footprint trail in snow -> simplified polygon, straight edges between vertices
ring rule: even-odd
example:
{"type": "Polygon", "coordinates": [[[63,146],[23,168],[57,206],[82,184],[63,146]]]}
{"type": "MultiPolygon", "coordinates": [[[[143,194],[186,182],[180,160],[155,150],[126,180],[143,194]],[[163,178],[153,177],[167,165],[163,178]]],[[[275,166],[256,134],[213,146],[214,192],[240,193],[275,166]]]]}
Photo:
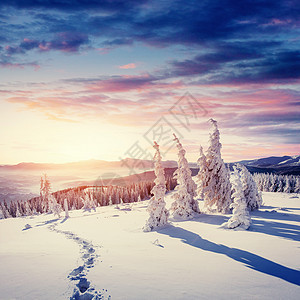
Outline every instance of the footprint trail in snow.
{"type": "Polygon", "coordinates": [[[96,291],[88,280],[87,275],[90,269],[94,267],[97,259],[99,256],[96,252],[95,248],[93,244],[79,237],[73,233],[69,231],[65,231],[56,229],[57,224],[52,224],[54,225],[49,226],[49,229],[55,232],[65,235],[69,239],[74,240],[80,247],[81,258],[83,261],[82,265],[72,270],[68,276],[69,280],[74,284],[74,288],[72,296],[71,295],[70,300],[108,300],[112,298],[108,295],[107,290],[103,289],[102,291],[96,291]]]}

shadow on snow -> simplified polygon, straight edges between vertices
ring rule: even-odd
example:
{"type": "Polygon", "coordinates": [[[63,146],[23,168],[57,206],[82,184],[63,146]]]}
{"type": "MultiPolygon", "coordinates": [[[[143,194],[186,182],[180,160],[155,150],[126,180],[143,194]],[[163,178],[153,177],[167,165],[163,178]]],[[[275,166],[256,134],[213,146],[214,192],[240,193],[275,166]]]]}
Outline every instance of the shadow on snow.
{"type": "Polygon", "coordinates": [[[232,248],[226,246],[221,244],[217,244],[202,238],[197,234],[179,227],[172,226],[156,231],[160,234],[171,236],[169,237],[180,239],[184,243],[202,250],[224,255],[234,260],[242,263],[249,268],[262,273],[279,278],[293,284],[300,286],[300,271],[289,268],[274,262],[252,253],[240,249],[232,248]]]}
{"type": "MultiPolygon", "coordinates": [[[[286,223],[273,221],[274,220],[282,221],[286,221],[286,220],[300,223],[300,219],[298,215],[292,214],[283,213],[275,212],[255,211],[250,213],[252,221],[249,231],[261,233],[274,236],[292,240],[299,242],[300,238],[299,231],[300,233],[300,226],[286,223]],[[255,219],[260,218],[262,219],[255,219]],[[266,219],[268,220],[261,220],[266,219]]],[[[197,217],[189,221],[211,224],[212,225],[217,225],[221,226],[225,221],[226,223],[231,216],[202,214],[197,217]]]]}
{"type": "Polygon", "coordinates": [[[300,242],[300,236],[299,234],[300,230],[300,226],[278,222],[268,221],[258,220],[252,219],[252,224],[249,230],[249,231],[262,233],[265,234],[284,238],[300,242]]]}
{"type": "Polygon", "coordinates": [[[296,214],[291,213],[287,213],[289,209],[288,208],[284,208],[283,213],[275,210],[269,211],[258,210],[250,212],[251,218],[254,217],[266,219],[286,221],[300,222],[300,216],[296,214]]]}

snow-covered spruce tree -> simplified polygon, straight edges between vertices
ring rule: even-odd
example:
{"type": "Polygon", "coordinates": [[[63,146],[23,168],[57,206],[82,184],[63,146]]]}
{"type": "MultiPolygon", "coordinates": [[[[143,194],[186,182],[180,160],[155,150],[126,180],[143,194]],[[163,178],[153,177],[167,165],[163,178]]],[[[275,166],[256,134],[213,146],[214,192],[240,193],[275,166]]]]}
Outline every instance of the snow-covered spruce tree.
{"type": "Polygon", "coordinates": [[[285,176],[285,183],[284,192],[286,193],[290,193],[291,192],[291,188],[290,181],[288,176],[285,176]]]}
{"type": "Polygon", "coordinates": [[[199,207],[198,205],[198,201],[193,198],[196,196],[196,185],[193,180],[191,175],[191,171],[188,165],[187,158],[186,160],[185,155],[186,151],[183,149],[182,145],[174,133],[174,141],[176,141],[178,150],[178,169],[174,172],[174,176],[177,180],[178,185],[175,187],[175,191],[172,197],[174,201],[171,206],[172,215],[176,218],[189,218],[194,216],[194,213],[200,213],[199,207]]]}
{"type": "Polygon", "coordinates": [[[224,225],[224,227],[226,227],[230,229],[236,228],[238,227],[242,229],[247,229],[249,228],[251,224],[251,220],[247,206],[246,201],[244,194],[240,175],[236,167],[234,165],[234,173],[231,177],[231,181],[233,190],[234,191],[232,195],[233,199],[234,202],[230,205],[230,208],[233,208],[233,215],[224,225]]]}
{"type": "Polygon", "coordinates": [[[92,208],[95,212],[96,211],[97,203],[96,199],[94,197],[93,193],[90,193],[90,204],[91,210],[92,208]]]}
{"type": "Polygon", "coordinates": [[[276,192],[278,183],[277,180],[277,176],[274,174],[270,174],[270,178],[271,176],[270,180],[271,184],[270,188],[270,192],[276,192]]]}
{"type": "Polygon", "coordinates": [[[159,145],[154,141],[154,147],[156,151],[154,158],[155,164],[155,172],[156,178],[154,181],[155,185],[150,192],[153,193],[153,197],[149,200],[149,204],[147,210],[150,216],[146,223],[146,224],[143,228],[144,232],[148,232],[156,228],[166,225],[168,222],[169,213],[165,206],[166,206],[164,199],[166,190],[164,170],[162,166],[161,160],[162,158],[159,149],[159,145]]]}
{"type": "Polygon", "coordinates": [[[270,174],[265,174],[264,178],[263,187],[263,191],[268,192],[270,191],[271,185],[271,179],[270,174]]]}
{"type": "Polygon", "coordinates": [[[12,218],[12,213],[11,215],[10,210],[5,200],[4,201],[2,204],[2,211],[5,219],[6,218],[12,218]]]}
{"type": "Polygon", "coordinates": [[[62,212],[62,208],[60,204],[58,202],[57,204],[56,198],[52,195],[50,195],[49,200],[49,208],[51,212],[59,218],[60,218],[60,213],[62,212]]]}
{"type": "Polygon", "coordinates": [[[0,204],[0,219],[4,219],[5,217],[5,215],[4,215],[2,206],[0,204]]]}
{"type": "Polygon", "coordinates": [[[278,181],[277,192],[283,192],[284,187],[283,182],[284,184],[283,179],[283,177],[281,175],[278,177],[278,181]]]}
{"type": "Polygon", "coordinates": [[[83,205],[82,209],[85,210],[90,210],[90,201],[88,193],[85,192],[83,196],[82,198],[81,196],[81,198],[83,205]]]}
{"type": "Polygon", "coordinates": [[[204,204],[206,208],[210,209],[215,206],[218,212],[227,213],[229,212],[229,207],[231,203],[231,190],[230,175],[221,157],[221,151],[220,134],[217,125],[217,121],[210,119],[210,122],[212,126],[212,132],[210,135],[210,144],[206,154],[207,170],[205,181],[207,182],[204,192],[204,204]]]}
{"type": "Polygon", "coordinates": [[[242,186],[247,206],[250,210],[252,210],[259,209],[262,204],[262,198],[261,194],[258,190],[257,186],[252,176],[245,166],[241,164],[237,164],[237,167],[240,173],[242,186]]]}
{"type": "Polygon", "coordinates": [[[297,176],[295,184],[294,192],[296,193],[300,193],[300,176],[297,176]]]}
{"type": "Polygon", "coordinates": [[[207,173],[208,171],[207,166],[206,157],[203,151],[203,147],[201,145],[200,148],[200,155],[197,161],[197,165],[199,166],[199,171],[197,175],[196,174],[197,192],[197,197],[201,199],[205,198],[204,197],[204,192],[205,188],[207,185],[207,173]]]}
{"type": "Polygon", "coordinates": [[[108,203],[109,206],[113,205],[113,203],[111,195],[109,197],[109,205],[108,203]]]}
{"type": "Polygon", "coordinates": [[[49,203],[51,192],[51,185],[50,181],[47,176],[47,174],[43,174],[40,181],[40,196],[41,200],[42,212],[45,213],[49,211],[49,203]]]}
{"type": "Polygon", "coordinates": [[[253,177],[255,181],[259,191],[262,191],[262,180],[263,182],[262,174],[260,173],[255,173],[254,172],[253,177]]]}
{"type": "Polygon", "coordinates": [[[91,211],[91,209],[96,210],[96,204],[94,200],[93,195],[91,193],[85,192],[84,195],[84,197],[81,197],[82,203],[83,201],[83,205],[82,209],[87,211],[91,211]]]}
{"type": "Polygon", "coordinates": [[[64,198],[64,206],[65,214],[65,218],[69,218],[69,211],[67,198],[64,198]]]}
{"type": "Polygon", "coordinates": [[[16,205],[16,217],[21,217],[22,215],[20,211],[18,203],[16,205]]]}

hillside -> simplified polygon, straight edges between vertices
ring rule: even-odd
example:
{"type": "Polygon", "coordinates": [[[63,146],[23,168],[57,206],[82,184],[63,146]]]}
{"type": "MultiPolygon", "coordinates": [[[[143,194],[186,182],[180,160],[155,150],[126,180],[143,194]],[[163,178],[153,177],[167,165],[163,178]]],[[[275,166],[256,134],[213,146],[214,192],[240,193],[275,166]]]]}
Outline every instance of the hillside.
{"type": "MultiPolygon", "coordinates": [[[[253,223],[249,231],[222,230],[220,226],[230,215],[217,215],[201,214],[198,218],[182,222],[173,222],[168,226],[160,230],[148,233],[141,232],[148,215],[146,211],[147,201],[133,204],[129,206],[123,205],[118,210],[115,206],[99,207],[95,212],[71,211],[71,219],[55,219],[52,214],[28,217],[0,220],[0,262],[2,271],[1,282],[1,299],[76,299],[126,299],[134,300],[171,299],[293,299],[298,299],[300,282],[300,253],[299,242],[300,200],[299,195],[279,193],[263,193],[264,207],[252,214],[253,223]],[[26,223],[32,227],[25,229],[26,223]]],[[[167,207],[172,202],[170,193],[167,197],[167,207]]]]}
{"type": "MultiPolygon", "coordinates": [[[[26,200],[38,195],[40,186],[40,177],[43,173],[47,173],[51,180],[53,191],[61,190],[67,188],[88,185],[105,184],[112,182],[117,185],[123,185],[138,180],[151,180],[154,178],[153,165],[153,161],[147,160],[126,159],[123,161],[117,161],[113,162],[93,160],[63,164],[48,164],[22,163],[15,165],[0,165],[0,201],[26,200]],[[136,166],[135,172],[139,176],[131,175],[132,171],[128,166],[136,166]]],[[[254,160],[239,161],[248,168],[250,172],[300,175],[300,156],[284,156],[282,157],[271,157],[254,160]]],[[[177,167],[177,162],[173,161],[164,161],[163,164],[170,176],[177,167]]],[[[191,163],[189,164],[194,176],[198,172],[197,163],[191,163]]],[[[228,163],[231,166],[235,163],[228,163]]]]}

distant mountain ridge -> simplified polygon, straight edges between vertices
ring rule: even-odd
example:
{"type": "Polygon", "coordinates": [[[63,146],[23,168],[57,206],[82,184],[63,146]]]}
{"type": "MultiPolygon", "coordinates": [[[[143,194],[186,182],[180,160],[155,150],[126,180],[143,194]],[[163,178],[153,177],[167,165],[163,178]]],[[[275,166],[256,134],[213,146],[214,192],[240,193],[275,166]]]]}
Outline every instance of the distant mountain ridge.
{"type": "MultiPolygon", "coordinates": [[[[82,172],[87,171],[96,170],[104,168],[110,168],[112,169],[133,167],[137,170],[150,170],[154,168],[154,164],[152,160],[143,160],[128,158],[120,161],[91,160],[59,164],[51,163],[34,163],[30,162],[26,163],[21,163],[14,165],[0,165],[0,172],[11,171],[38,172],[42,173],[47,171],[80,169],[82,172]]],[[[250,160],[244,160],[231,163],[227,163],[231,166],[236,163],[240,163],[244,165],[252,172],[270,172],[280,174],[300,175],[300,154],[295,156],[286,156],[278,157],[274,156],[250,160]]],[[[162,162],[164,168],[177,168],[177,162],[175,161],[169,160],[162,162]]],[[[188,165],[193,169],[197,169],[197,164],[192,162],[188,165]]]]}
{"type": "MultiPolygon", "coordinates": [[[[273,173],[285,175],[300,175],[300,154],[295,156],[284,156],[280,157],[272,156],[270,157],[251,160],[245,160],[237,162],[244,165],[248,168],[250,172],[255,173],[253,172],[264,173],[273,173]]],[[[231,166],[235,163],[230,163],[231,166]]]]}
{"type": "MultiPolygon", "coordinates": [[[[90,160],[76,162],[62,163],[42,163],[24,162],[13,165],[0,165],[0,171],[30,171],[53,170],[70,170],[79,168],[83,170],[90,170],[100,168],[128,168],[128,166],[133,166],[137,169],[149,169],[154,167],[154,162],[151,160],[143,160],[130,158],[126,158],[120,161],[90,160]]],[[[163,167],[177,167],[177,162],[175,161],[163,161],[163,167]]]]}

